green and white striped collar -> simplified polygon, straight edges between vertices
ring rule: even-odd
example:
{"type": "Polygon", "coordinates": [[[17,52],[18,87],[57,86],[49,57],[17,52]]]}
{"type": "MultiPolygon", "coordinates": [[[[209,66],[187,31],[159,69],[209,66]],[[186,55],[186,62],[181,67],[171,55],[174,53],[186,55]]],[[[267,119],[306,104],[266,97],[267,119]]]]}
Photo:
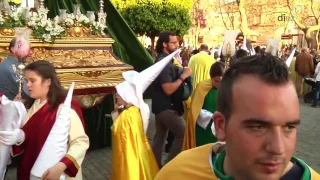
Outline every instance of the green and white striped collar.
{"type": "MultiPolygon", "coordinates": [[[[224,160],[226,155],[226,151],[225,150],[224,145],[220,144],[214,144],[209,158],[210,165],[218,179],[221,180],[234,180],[234,178],[230,176],[224,174],[223,167],[223,162],[224,160]]],[[[303,168],[304,170],[301,180],[311,180],[312,176],[309,166],[303,161],[301,159],[294,157],[292,157],[290,161],[295,162],[303,168]]]]}

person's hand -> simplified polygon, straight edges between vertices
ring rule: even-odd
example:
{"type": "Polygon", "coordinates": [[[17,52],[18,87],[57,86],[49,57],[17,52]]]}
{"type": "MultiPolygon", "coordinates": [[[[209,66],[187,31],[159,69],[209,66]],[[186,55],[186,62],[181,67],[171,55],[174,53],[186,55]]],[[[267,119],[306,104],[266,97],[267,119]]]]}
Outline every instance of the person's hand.
{"type": "Polygon", "coordinates": [[[14,101],[22,101],[20,102],[25,103],[26,102],[25,98],[24,100],[20,94],[18,94],[14,99],[14,101]]]}
{"type": "Polygon", "coordinates": [[[14,98],[14,101],[18,101],[22,100],[22,96],[19,94],[15,96],[17,97],[14,98]]]}
{"type": "Polygon", "coordinates": [[[184,67],[183,72],[181,76],[184,80],[185,79],[192,75],[192,71],[191,68],[187,67],[184,67]]]}
{"type": "Polygon", "coordinates": [[[60,162],[58,163],[52,167],[50,168],[43,174],[42,179],[45,180],[59,180],[62,174],[67,168],[67,167],[64,163],[60,162]]]}
{"type": "Polygon", "coordinates": [[[21,143],[23,140],[24,142],[25,136],[24,132],[20,129],[16,129],[13,131],[0,131],[0,143],[10,146],[16,144],[21,143]]]}

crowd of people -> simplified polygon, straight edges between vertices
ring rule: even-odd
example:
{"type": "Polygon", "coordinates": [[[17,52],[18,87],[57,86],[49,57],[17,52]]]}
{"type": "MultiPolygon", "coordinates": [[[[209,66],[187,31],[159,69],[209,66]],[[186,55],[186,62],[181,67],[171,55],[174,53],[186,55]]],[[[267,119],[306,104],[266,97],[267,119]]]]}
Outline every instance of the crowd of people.
{"type": "MultiPolygon", "coordinates": [[[[177,179],[192,180],[232,179],[241,180],[320,180],[320,175],[299,158],[293,156],[297,139],[297,130],[301,121],[299,107],[299,97],[302,85],[310,78],[315,83],[312,89],[313,107],[317,105],[320,88],[320,66],[315,55],[310,55],[308,48],[304,48],[293,57],[290,56],[292,49],[286,48],[280,57],[272,55],[266,50],[257,46],[253,53],[239,47],[230,60],[230,64],[225,63],[227,59],[219,52],[210,50],[207,45],[202,44],[197,52],[190,53],[185,50],[179,50],[177,36],[171,32],[161,32],[157,42],[155,64],[141,72],[129,71],[123,73],[124,81],[116,86],[116,101],[112,115],[112,180],[173,180],[177,179]],[[151,144],[146,136],[151,112],[155,115],[155,123],[156,131],[151,144]],[[143,98],[143,93],[152,85],[152,106],[151,111],[143,98]],[[166,160],[161,159],[166,146],[169,153],[166,160]]],[[[82,179],[81,165],[89,145],[89,139],[85,132],[85,127],[80,106],[74,98],[70,103],[71,109],[67,118],[70,122],[67,143],[63,144],[59,143],[52,145],[58,148],[66,146],[66,153],[44,172],[40,174],[33,171],[34,166],[49,140],[67,96],[62,88],[54,67],[50,62],[42,60],[28,64],[25,69],[26,82],[22,97],[18,93],[16,78],[12,69],[12,64],[17,64],[17,58],[12,50],[7,59],[0,64],[1,73],[0,88],[0,106],[5,105],[4,98],[15,102],[32,101],[24,124],[13,131],[0,131],[0,143],[12,147],[12,156],[19,156],[17,176],[17,180],[42,179],[46,180],[57,179],[82,179]]],[[[14,39],[9,46],[10,51],[16,43],[14,39]]]]}

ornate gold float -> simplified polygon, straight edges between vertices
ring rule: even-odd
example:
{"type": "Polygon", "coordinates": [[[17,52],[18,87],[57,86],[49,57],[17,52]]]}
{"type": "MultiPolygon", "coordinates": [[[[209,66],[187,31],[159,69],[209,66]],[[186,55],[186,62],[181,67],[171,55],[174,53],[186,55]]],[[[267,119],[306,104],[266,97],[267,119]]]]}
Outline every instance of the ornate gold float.
{"type": "MultiPolygon", "coordinates": [[[[93,35],[92,28],[83,26],[79,23],[75,23],[75,25],[66,29],[65,30],[65,37],[56,39],[54,43],[45,43],[31,36],[30,41],[32,46],[31,51],[31,56],[27,60],[27,64],[39,60],[48,60],[55,66],[59,78],[63,86],[67,89],[72,82],[75,82],[75,88],[74,92],[76,97],[84,108],[92,107],[102,101],[105,96],[113,92],[116,85],[123,81],[122,72],[133,69],[133,67],[122,62],[115,55],[112,51],[112,45],[115,41],[107,36],[97,35],[93,35]]],[[[5,54],[9,53],[8,47],[11,40],[15,37],[14,30],[11,28],[0,28],[0,53],[5,54]]],[[[99,11],[99,21],[105,22],[105,13],[99,11]]],[[[40,14],[39,10],[47,11],[40,2],[40,6],[38,9],[38,13],[40,14]]],[[[104,2],[100,1],[100,5],[104,2]]]]}

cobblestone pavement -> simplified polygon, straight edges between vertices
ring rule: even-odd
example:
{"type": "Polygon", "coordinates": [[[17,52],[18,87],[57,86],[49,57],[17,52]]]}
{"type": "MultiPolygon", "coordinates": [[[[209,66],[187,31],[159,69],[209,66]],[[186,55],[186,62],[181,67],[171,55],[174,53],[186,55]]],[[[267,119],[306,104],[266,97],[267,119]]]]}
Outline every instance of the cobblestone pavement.
{"type": "MultiPolygon", "coordinates": [[[[320,108],[311,108],[309,104],[304,104],[302,101],[300,107],[302,122],[299,129],[298,136],[298,140],[296,148],[296,156],[302,159],[314,169],[318,172],[320,172],[320,112],[320,108]]],[[[82,166],[83,170],[83,175],[85,180],[108,180],[110,176],[111,170],[111,149],[107,147],[102,149],[95,150],[88,152],[88,153],[82,166]]],[[[149,139],[153,138],[154,131],[154,116],[152,115],[149,127],[148,134],[149,139]]],[[[15,180],[15,168],[10,168],[6,180],[15,180]]]]}

